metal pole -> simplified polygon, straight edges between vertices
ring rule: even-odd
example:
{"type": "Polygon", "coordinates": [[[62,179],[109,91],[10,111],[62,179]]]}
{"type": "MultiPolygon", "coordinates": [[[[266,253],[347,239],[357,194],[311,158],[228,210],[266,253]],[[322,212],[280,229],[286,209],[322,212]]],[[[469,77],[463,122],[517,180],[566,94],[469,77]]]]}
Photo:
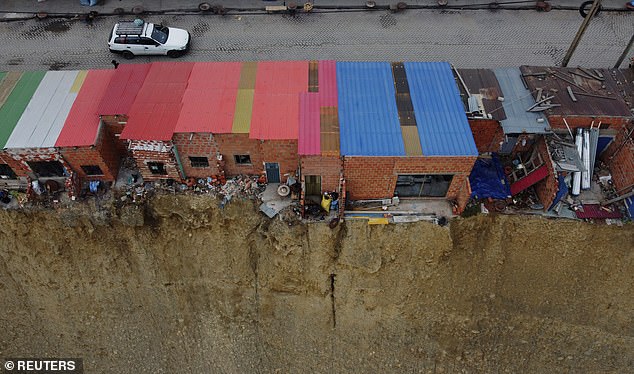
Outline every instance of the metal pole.
{"type": "Polygon", "coordinates": [[[562,67],[566,67],[568,64],[584,33],[591,20],[595,15],[600,6],[602,0],[594,0],[594,1],[590,10],[586,17],[584,19],[574,39],[565,56],[562,61],[562,67]]]}
{"type": "Polygon", "coordinates": [[[614,67],[614,69],[618,69],[627,55],[629,51],[634,43],[634,34],[633,34],[628,44],[623,52],[617,61],[614,67]]]}

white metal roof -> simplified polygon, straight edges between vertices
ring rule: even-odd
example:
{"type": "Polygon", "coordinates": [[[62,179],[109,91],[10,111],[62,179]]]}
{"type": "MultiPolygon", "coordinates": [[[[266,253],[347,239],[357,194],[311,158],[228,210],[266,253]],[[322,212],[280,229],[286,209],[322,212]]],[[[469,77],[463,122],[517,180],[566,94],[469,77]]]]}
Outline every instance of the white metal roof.
{"type": "Polygon", "coordinates": [[[39,86],[35,92],[13,131],[5,146],[7,148],[45,148],[54,146],[77,95],[81,82],[74,84],[78,80],[83,79],[83,75],[78,71],[51,71],[46,73],[39,86]]]}

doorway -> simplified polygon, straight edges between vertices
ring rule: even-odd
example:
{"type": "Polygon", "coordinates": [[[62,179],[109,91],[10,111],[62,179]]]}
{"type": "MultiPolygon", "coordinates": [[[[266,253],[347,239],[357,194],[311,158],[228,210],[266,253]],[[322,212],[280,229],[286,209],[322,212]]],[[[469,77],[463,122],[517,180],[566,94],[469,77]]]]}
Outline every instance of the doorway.
{"type": "Polygon", "coordinates": [[[265,170],[267,179],[267,183],[280,183],[281,180],[279,163],[267,163],[269,162],[265,163],[265,170]]]}

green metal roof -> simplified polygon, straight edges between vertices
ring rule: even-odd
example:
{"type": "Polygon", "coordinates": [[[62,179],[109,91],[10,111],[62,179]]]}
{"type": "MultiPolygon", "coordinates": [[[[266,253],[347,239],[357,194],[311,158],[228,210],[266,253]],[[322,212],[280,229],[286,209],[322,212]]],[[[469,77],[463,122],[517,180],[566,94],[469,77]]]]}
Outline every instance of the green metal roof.
{"type": "Polygon", "coordinates": [[[9,95],[7,99],[0,109],[0,149],[4,148],[8,140],[29,102],[44,76],[46,72],[40,71],[35,72],[25,72],[9,95]]]}

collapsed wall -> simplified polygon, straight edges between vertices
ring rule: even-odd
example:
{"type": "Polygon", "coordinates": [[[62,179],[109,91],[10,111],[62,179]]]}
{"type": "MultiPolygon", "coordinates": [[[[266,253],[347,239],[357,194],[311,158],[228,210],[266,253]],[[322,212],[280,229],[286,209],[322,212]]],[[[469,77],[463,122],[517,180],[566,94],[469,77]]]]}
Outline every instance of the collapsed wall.
{"type": "Polygon", "coordinates": [[[332,230],[325,223],[306,224],[265,219],[249,201],[233,201],[222,210],[212,198],[188,196],[159,196],[144,207],[100,207],[79,204],[59,211],[0,211],[0,302],[2,306],[0,356],[83,357],[90,372],[304,372],[429,372],[491,371],[532,372],[625,372],[632,368],[634,353],[634,229],[631,224],[622,228],[513,216],[480,216],[453,221],[449,228],[423,223],[369,226],[363,221],[350,220],[332,230]]]}

